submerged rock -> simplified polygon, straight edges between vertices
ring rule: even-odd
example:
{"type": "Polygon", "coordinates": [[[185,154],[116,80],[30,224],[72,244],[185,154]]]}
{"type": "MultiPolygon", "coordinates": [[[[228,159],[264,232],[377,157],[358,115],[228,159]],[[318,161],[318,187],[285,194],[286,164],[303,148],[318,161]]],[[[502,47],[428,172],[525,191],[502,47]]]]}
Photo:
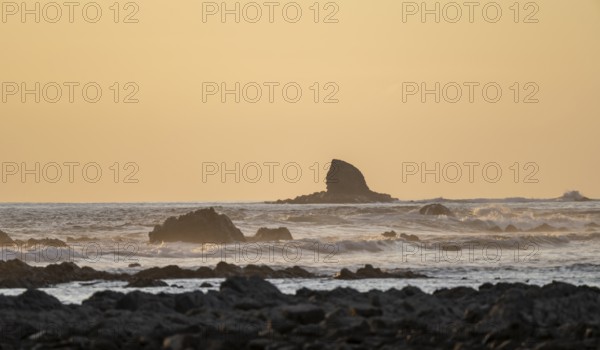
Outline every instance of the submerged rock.
{"type": "Polygon", "coordinates": [[[207,243],[221,243],[244,242],[245,238],[242,233],[225,214],[219,214],[212,208],[202,209],[176,217],[170,217],[161,225],[155,226],[153,231],[149,233],[149,237],[150,243],[172,242],[207,243]]]}
{"type": "Polygon", "coordinates": [[[433,203],[435,204],[429,204],[422,207],[419,211],[420,214],[425,215],[438,215],[452,216],[454,215],[449,208],[448,208],[443,205],[438,203],[433,203]]]}
{"type": "Polygon", "coordinates": [[[312,194],[299,196],[293,199],[281,200],[274,203],[285,204],[300,204],[323,203],[364,203],[391,202],[397,200],[389,195],[375,192],[370,190],[362,173],[356,167],[351,164],[341,160],[333,159],[326,177],[326,191],[318,192],[312,194]]]}
{"type": "Polygon", "coordinates": [[[272,228],[265,228],[263,227],[258,230],[254,237],[247,238],[250,241],[264,242],[269,241],[290,240],[294,240],[290,232],[286,227],[272,228]]]}

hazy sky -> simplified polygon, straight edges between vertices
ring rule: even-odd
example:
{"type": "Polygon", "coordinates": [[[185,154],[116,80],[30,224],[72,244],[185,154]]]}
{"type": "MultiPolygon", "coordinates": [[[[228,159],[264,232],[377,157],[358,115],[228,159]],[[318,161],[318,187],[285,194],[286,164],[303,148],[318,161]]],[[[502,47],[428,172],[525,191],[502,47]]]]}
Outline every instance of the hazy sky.
{"type": "MultiPolygon", "coordinates": [[[[313,1],[259,3],[240,2],[240,24],[232,13],[222,18],[220,4],[197,1],[119,3],[119,11],[109,2],[81,2],[72,8],[40,2],[39,23],[35,23],[35,1],[26,1],[30,14],[24,16],[20,3],[3,2],[0,29],[1,134],[0,139],[0,201],[242,201],[287,198],[324,189],[325,164],[332,158],[344,159],[362,170],[371,188],[402,199],[496,197],[554,197],[574,188],[591,197],[600,198],[599,172],[600,126],[600,2],[596,0],[525,2],[496,2],[476,2],[472,7],[457,5],[439,2],[440,24],[433,13],[421,18],[420,2],[370,1],[318,2],[318,14],[313,1]],[[222,163],[234,173],[239,162],[239,184],[231,173],[222,181],[222,163]],[[239,82],[239,104],[234,93],[221,94],[223,87],[234,92],[239,82]],[[439,104],[434,92],[422,94],[423,88],[434,91],[439,82],[439,104]],[[422,163],[433,172],[422,180],[422,163]],[[95,22],[97,7],[103,11],[100,18],[95,22]],[[441,180],[436,184],[436,162],[441,180]]],[[[227,9],[235,10],[235,2],[227,1],[227,9]]],[[[427,1],[427,9],[435,10],[435,2],[427,1]]]]}

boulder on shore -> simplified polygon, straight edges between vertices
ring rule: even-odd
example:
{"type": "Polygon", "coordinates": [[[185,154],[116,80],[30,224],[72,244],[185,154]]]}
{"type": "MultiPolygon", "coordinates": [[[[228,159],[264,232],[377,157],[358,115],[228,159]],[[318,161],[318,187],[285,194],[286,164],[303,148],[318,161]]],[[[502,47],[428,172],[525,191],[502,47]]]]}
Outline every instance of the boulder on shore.
{"type": "Polygon", "coordinates": [[[438,203],[433,203],[435,204],[429,204],[422,207],[419,211],[420,214],[425,215],[440,215],[453,216],[454,214],[448,208],[443,205],[438,203]]]}
{"type": "Polygon", "coordinates": [[[219,214],[212,207],[207,209],[202,209],[182,215],[178,217],[170,217],[161,225],[157,225],[149,235],[150,243],[172,242],[207,243],[221,243],[244,242],[245,238],[242,233],[225,214],[219,214]]]}
{"type": "Polygon", "coordinates": [[[293,199],[279,200],[274,203],[281,204],[303,204],[326,203],[366,203],[389,202],[398,200],[387,194],[378,193],[370,190],[361,171],[351,164],[341,160],[333,159],[326,177],[326,191],[316,192],[312,194],[299,196],[293,199]]]}
{"type": "Polygon", "coordinates": [[[263,227],[258,230],[255,236],[247,238],[249,240],[259,242],[277,241],[284,240],[294,240],[290,232],[286,227],[272,228],[267,228],[263,227]]]}

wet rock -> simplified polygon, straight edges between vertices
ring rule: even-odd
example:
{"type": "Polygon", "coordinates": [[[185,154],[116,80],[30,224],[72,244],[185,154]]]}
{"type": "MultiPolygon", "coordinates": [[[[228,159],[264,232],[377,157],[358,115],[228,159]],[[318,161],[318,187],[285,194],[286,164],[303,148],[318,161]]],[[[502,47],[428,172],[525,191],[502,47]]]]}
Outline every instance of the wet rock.
{"type": "Polygon", "coordinates": [[[155,226],[153,231],[149,233],[149,237],[150,243],[173,242],[177,241],[195,243],[221,243],[244,242],[245,239],[242,233],[226,215],[217,213],[212,207],[207,209],[202,209],[182,215],[178,217],[170,217],[161,225],[155,226]]]}
{"type": "Polygon", "coordinates": [[[422,207],[418,212],[422,215],[438,215],[453,216],[453,214],[450,210],[450,209],[441,204],[437,203],[433,203],[435,204],[429,204],[422,207]]]}
{"type": "Polygon", "coordinates": [[[274,203],[287,204],[333,203],[363,203],[390,202],[398,200],[389,195],[375,192],[370,190],[362,173],[356,167],[351,164],[341,160],[333,159],[326,177],[327,191],[318,192],[308,195],[299,196],[293,199],[281,200],[274,203]]]}
{"type": "Polygon", "coordinates": [[[19,260],[14,259],[7,261],[0,261],[0,288],[39,288],[48,287],[55,284],[77,281],[106,280],[124,280],[129,276],[122,274],[113,274],[101,271],[97,271],[88,267],[80,267],[73,263],[69,262],[64,262],[60,264],[51,264],[44,267],[37,267],[31,266],[19,260]]]}
{"type": "Polygon", "coordinates": [[[406,270],[406,271],[401,270],[393,271],[383,271],[379,268],[374,268],[372,265],[368,264],[364,268],[360,268],[354,273],[347,269],[348,268],[344,268],[333,278],[343,280],[370,279],[404,278],[427,278],[427,276],[410,271],[406,270]]]}
{"type": "Polygon", "coordinates": [[[249,238],[249,240],[259,242],[277,241],[284,240],[294,240],[289,230],[285,227],[281,227],[272,229],[263,227],[258,230],[254,237],[249,238]]]}

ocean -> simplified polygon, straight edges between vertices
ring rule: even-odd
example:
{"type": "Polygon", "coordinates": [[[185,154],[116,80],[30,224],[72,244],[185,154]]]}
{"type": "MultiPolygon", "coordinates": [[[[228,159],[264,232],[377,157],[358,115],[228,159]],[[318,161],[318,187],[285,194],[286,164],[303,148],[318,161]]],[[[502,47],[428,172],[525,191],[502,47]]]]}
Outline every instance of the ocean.
{"type": "MultiPolygon", "coordinates": [[[[38,245],[16,250],[15,245],[3,245],[2,260],[18,258],[31,265],[41,266],[67,261],[101,270],[116,272],[134,272],[154,266],[177,265],[184,268],[213,267],[220,261],[242,265],[253,264],[280,267],[300,266],[324,277],[314,279],[272,280],[285,293],[292,293],[301,288],[330,289],[349,286],[358,290],[401,288],[407,285],[416,286],[427,292],[455,286],[478,286],[484,283],[519,282],[542,285],[556,280],[578,285],[600,286],[600,201],[577,202],[554,200],[528,200],[524,199],[439,201],[455,214],[451,216],[420,215],[419,209],[430,201],[400,201],[386,204],[292,205],[253,203],[92,203],[88,204],[16,203],[0,203],[0,230],[9,234],[12,239],[55,238],[67,242],[68,247],[58,248],[38,245]],[[231,244],[227,245],[176,243],[148,244],[148,232],[168,218],[206,207],[214,207],[218,212],[226,214],[246,236],[253,236],[260,227],[287,227],[294,237],[293,241],[231,244]],[[386,269],[406,269],[433,277],[426,279],[402,279],[341,281],[330,278],[343,268],[355,269],[366,264],[386,269]],[[384,237],[382,233],[394,230],[397,238],[384,237]],[[511,232],[503,231],[511,224],[518,230],[511,232]]],[[[97,291],[108,289],[124,291],[125,282],[74,282],[43,289],[65,303],[79,303],[97,291]]],[[[199,287],[204,280],[169,280],[170,287],[143,289],[155,293],[164,292],[177,293],[190,290],[218,288],[220,279],[208,280],[214,287],[199,287]]],[[[15,295],[24,292],[19,289],[0,289],[0,294],[15,295]]]]}

